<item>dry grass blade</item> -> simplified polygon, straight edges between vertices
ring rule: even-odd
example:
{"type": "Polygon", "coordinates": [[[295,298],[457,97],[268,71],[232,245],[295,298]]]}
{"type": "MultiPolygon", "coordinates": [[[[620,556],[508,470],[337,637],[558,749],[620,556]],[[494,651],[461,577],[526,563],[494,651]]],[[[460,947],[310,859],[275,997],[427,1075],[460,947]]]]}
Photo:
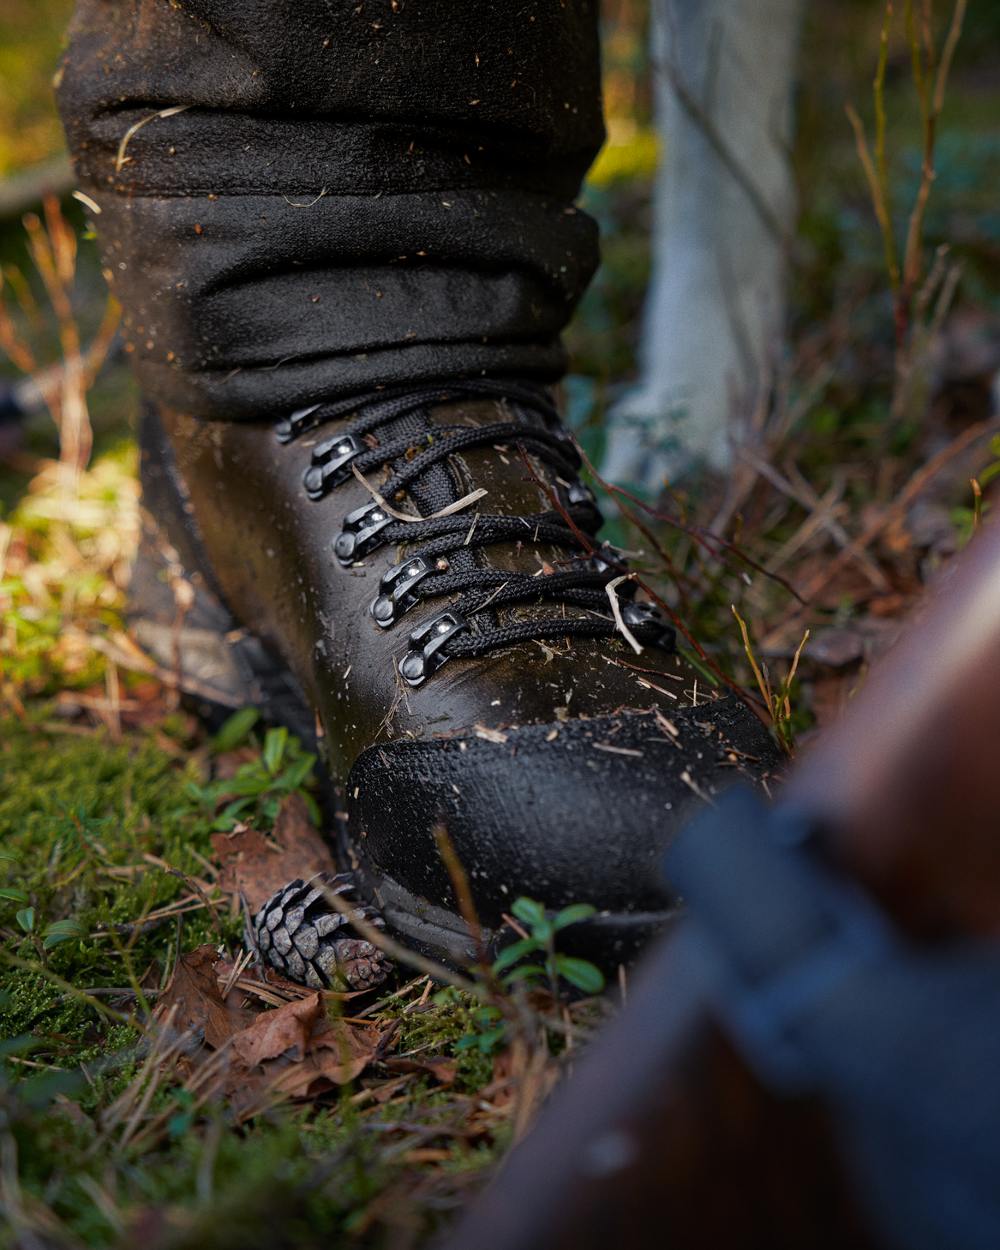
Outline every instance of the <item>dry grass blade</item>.
{"type": "Polygon", "coordinates": [[[119,173],[124,166],[131,158],[126,155],[127,148],[132,138],[142,129],[153,121],[168,118],[186,111],[191,105],[177,105],[147,115],[131,125],[126,131],[121,140],[116,154],[115,165],[115,172],[119,173]]]}
{"type": "MultiPolygon", "coordinates": [[[[123,1140],[129,1135],[128,1124],[138,1121],[143,1108],[149,1104],[160,1078],[158,1074],[159,1067],[178,1048],[194,1037],[190,1034],[177,1035],[174,1028],[178,1008],[176,1004],[170,1008],[161,1023],[148,1027],[146,1036],[152,1040],[145,1061],[130,1083],[102,1115],[103,1140],[107,1139],[122,1123],[126,1124],[123,1140]]],[[[94,1150],[100,1144],[95,1141],[94,1150]]]]}
{"type": "Polygon", "coordinates": [[[632,574],[626,574],[617,577],[608,582],[605,587],[616,626],[636,655],[642,655],[643,648],[625,622],[622,613],[617,591],[618,586],[630,580],[634,580],[632,574]]]}
{"type": "Polygon", "coordinates": [[[224,1001],[246,969],[256,956],[256,951],[248,950],[238,957],[221,988],[221,994],[224,1001]]]}
{"type": "Polygon", "coordinates": [[[395,509],[355,465],[351,465],[352,473],[371,495],[380,508],[395,519],[408,523],[415,523],[442,518],[455,514],[467,508],[490,493],[484,488],[477,488],[459,499],[426,516],[405,513],[395,509]]]}
{"type": "MultiPolygon", "coordinates": [[[[228,1047],[224,1047],[214,1053],[193,1071],[181,1087],[186,1095],[196,1095],[187,1102],[186,1113],[192,1116],[212,1102],[221,1100],[225,1081],[229,1071],[230,1059],[228,1047]]],[[[171,1105],[150,1120],[130,1139],[129,1145],[132,1154],[140,1154],[156,1146],[167,1133],[170,1121],[177,1108],[171,1105]]]]}

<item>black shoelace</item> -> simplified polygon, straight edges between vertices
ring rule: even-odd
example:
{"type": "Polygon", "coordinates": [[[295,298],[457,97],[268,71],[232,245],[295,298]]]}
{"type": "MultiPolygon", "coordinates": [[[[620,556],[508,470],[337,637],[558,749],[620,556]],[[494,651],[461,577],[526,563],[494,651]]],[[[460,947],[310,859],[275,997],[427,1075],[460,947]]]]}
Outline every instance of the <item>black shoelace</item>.
{"type": "MultiPolygon", "coordinates": [[[[420,601],[457,594],[458,599],[409,635],[409,649],[398,665],[402,678],[415,687],[449,658],[480,656],[517,643],[573,638],[611,638],[618,632],[606,589],[609,581],[627,570],[613,549],[592,541],[603,521],[591,491],[579,481],[580,457],[546,392],[528,384],[472,379],[452,384],[403,387],[300,409],[277,425],[278,440],[284,443],[349,414],[352,419],[341,433],[316,445],[303,482],[309,498],[320,499],[353,476],[360,474],[374,494],[371,502],[348,513],[332,550],[345,568],[385,545],[405,547],[411,554],[384,574],[369,611],[379,627],[390,628],[420,601]],[[439,516],[458,500],[448,458],[476,447],[523,448],[549,469],[558,483],[559,508],[530,515],[498,515],[460,511],[439,516]],[[566,551],[558,571],[541,570],[538,575],[484,567],[479,552],[498,543],[545,545],[566,551]],[[458,399],[498,399],[510,419],[479,425],[442,425],[431,422],[429,409],[458,399]],[[558,604],[562,614],[500,621],[500,609],[527,605],[558,604]],[[407,521],[393,515],[402,500],[412,501],[421,519],[407,521]],[[386,468],[389,479],[375,489],[367,475],[386,468]]],[[[633,600],[634,584],[626,581],[620,603],[623,622],[640,643],[673,649],[674,633],[651,604],[633,600]]]]}

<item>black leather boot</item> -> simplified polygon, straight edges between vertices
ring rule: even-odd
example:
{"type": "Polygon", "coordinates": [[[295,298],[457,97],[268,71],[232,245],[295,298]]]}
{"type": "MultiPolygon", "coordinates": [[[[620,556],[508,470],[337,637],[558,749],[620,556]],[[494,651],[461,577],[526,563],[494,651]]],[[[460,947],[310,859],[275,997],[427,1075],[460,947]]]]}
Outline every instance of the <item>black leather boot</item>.
{"type": "Polygon", "coordinates": [[[196,696],[226,707],[251,702],[309,734],[316,724],[338,799],[344,867],[355,865],[392,926],[442,953],[460,954],[468,943],[432,833],[443,824],[468,874],[482,921],[493,930],[519,893],[556,905],[592,901],[602,918],[569,930],[609,965],[625,957],[672,912],[656,871],[662,848],[685,808],[744,768],[766,768],[774,758],[768,734],[738,702],[694,696],[695,676],[671,651],[672,631],[619,587],[625,625],[645,647],[638,658],[616,629],[604,585],[621,570],[611,554],[592,550],[600,516],[578,481],[576,455],[540,386],[559,378],[566,362],[559,337],[597,264],[597,226],[575,203],[585,171],[602,143],[598,0],[513,4],[503,0],[242,0],[78,0],[58,88],[69,144],[100,241],[105,271],[124,309],[123,336],[142,388],[160,407],[145,413],[142,468],[147,525],[133,591],[137,634],[196,696]],[[456,383],[485,378],[529,378],[533,384],[456,383]]]}
{"type": "Polygon", "coordinates": [[[224,708],[253,703],[307,735],[315,725],[336,792],[340,851],[393,930],[452,960],[468,953],[469,943],[435,839],[435,826],[445,828],[469,880],[481,920],[491,936],[518,895],[529,895],[554,908],[578,901],[595,904],[600,915],[576,932],[575,946],[608,967],[628,957],[671,916],[676,901],[660,886],[660,856],[688,809],[742,774],[760,775],[777,760],[768,732],[738,700],[706,691],[675,651],[673,629],[624,582],[617,587],[624,624],[644,649],[636,655],[614,622],[606,586],[625,569],[616,554],[593,539],[602,521],[592,496],[577,476],[578,456],[545,391],[531,385],[480,381],[389,390],[278,415],[272,423],[208,421],[149,407],[142,431],[145,528],[132,599],[136,636],[170,668],[178,661],[189,692],[224,708]],[[194,592],[177,594],[182,579],[194,592]]]}

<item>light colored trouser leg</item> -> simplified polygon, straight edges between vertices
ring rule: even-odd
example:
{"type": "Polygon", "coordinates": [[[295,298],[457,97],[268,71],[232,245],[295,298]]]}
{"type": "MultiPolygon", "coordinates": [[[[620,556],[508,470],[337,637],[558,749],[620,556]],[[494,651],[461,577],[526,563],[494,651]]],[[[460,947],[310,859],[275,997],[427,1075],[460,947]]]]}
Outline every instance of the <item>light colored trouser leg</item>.
{"type": "Polygon", "coordinates": [[[658,67],[658,120],[664,148],[655,191],[653,275],[644,312],[639,385],[612,412],[604,471],[611,479],[651,489],[697,460],[723,470],[731,460],[730,432],[767,384],[783,327],[785,242],[794,224],[794,195],[787,155],[791,126],[791,102],[802,0],[654,0],[654,56],[658,67]],[[707,130],[712,127],[754,188],[749,192],[713,146],[707,130]],[[708,123],[699,122],[675,88],[678,77],[708,123]]]}

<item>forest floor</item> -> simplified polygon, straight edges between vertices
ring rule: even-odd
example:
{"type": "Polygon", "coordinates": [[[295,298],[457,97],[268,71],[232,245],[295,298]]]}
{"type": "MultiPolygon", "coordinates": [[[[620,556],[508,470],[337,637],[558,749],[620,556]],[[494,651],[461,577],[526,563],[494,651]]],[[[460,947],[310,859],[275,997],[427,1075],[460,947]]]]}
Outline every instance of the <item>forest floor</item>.
{"type": "MultiPolygon", "coordinates": [[[[95,451],[80,475],[61,464],[52,422],[40,415],[17,434],[0,429],[0,1246],[268,1247],[343,1244],[402,1247],[424,1243],[479,1186],[615,1003],[620,987],[590,998],[571,996],[560,973],[500,986],[499,971],[438,978],[404,965],[372,992],[313,994],[243,962],[240,893],[259,896],[322,859],[322,781],[308,752],[257,709],[210,731],[178,699],[173,674],[157,669],[127,636],[124,601],[138,524],[133,386],[122,364],[109,364],[88,393],[95,451]]],[[[613,537],[632,550],[698,643],[705,681],[730,683],[756,702],[790,753],[837,713],[893,638],[933,573],[967,542],[989,508],[1000,464],[996,395],[1000,355],[1000,218],[995,189],[997,88],[986,68],[1000,47],[997,22],[957,60],[937,145],[937,175],[923,234],[925,298],[900,346],[878,230],[842,103],[853,99],[864,114],[878,34],[870,12],[850,4],[807,35],[805,82],[797,160],[804,199],[794,266],[792,329],[771,396],[730,480],[691,483],[652,502],[604,492],[613,537]]],[[[605,262],[569,336],[574,368],[563,389],[570,418],[591,458],[600,460],[602,414],[632,370],[637,320],[648,272],[648,216],[655,143],[644,102],[641,33],[622,27],[609,36],[607,77],[611,138],[585,194],[603,229],[605,262]]],[[[891,189],[901,229],[918,189],[922,133],[904,48],[893,46],[886,83],[891,189]]],[[[20,223],[0,228],[5,285],[22,307],[15,320],[43,361],[62,350],[35,280],[20,223]]],[[[71,297],[85,340],[97,332],[105,306],[92,244],[83,237],[71,297]]],[[[538,919],[528,899],[518,913],[529,934],[538,919]]],[[[32,126],[52,130],[46,109],[29,110],[32,126]]]]}

